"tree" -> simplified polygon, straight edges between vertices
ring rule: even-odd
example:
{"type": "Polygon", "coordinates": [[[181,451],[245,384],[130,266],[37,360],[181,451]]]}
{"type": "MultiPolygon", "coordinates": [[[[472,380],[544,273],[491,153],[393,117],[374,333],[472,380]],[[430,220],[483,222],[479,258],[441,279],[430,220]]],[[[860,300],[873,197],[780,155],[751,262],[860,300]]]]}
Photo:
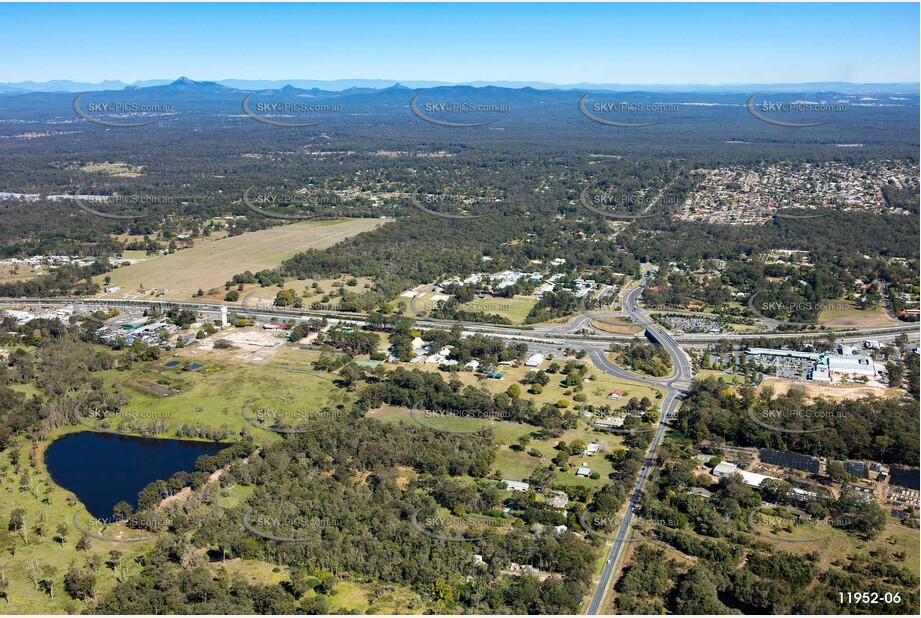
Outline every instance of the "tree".
{"type": "Polygon", "coordinates": [[[302,301],[301,300],[293,289],[283,289],[278,292],[274,301],[274,305],[280,307],[299,307],[302,301]]]}
{"type": "Polygon", "coordinates": [[[42,574],[41,585],[48,593],[51,599],[54,599],[54,579],[57,574],[57,568],[52,565],[45,565],[42,569],[42,574]]]}
{"type": "Polygon", "coordinates": [[[890,387],[896,388],[901,387],[904,376],[904,370],[903,366],[890,361],[886,366],[889,379],[888,383],[890,387]]]}
{"type": "Polygon", "coordinates": [[[64,577],[64,587],[67,592],[72,598],[84,600],[95,597],[96,575],[90,572],[81,570],[72,565],[64,577]]]}
{"type": "Polygon", "coordinates": [[[440,578],[439,578],[429,586],[429,592],[434,601],[448,603],[453,599],[454,592],[453,587],[440,578]]]}
{"type": "Polygon", "coordinates": [[[113,516],[116,521],[121,521],[126,519],[131,516],[133,511],[132,506],[125,501],[119,501],[113,508],[113,516]]]}
{"type": "Polygon", "coordinates": [[[118,550],[110,550],[109,554],[109,558],[108,565],[113,571],[113,572],[117,570],[120,565],[123,558],[123,553],[118,550]]]}
{"type": "Polygon", "coordinates": [[[54,540],[63,546],[66,541],[66,537],[69,529],[66,523],[63,522],[57,525],[56,531],[56,535],[54,540]]]}
{"type": "Polygon", "coordinates": [[[78,550],[86,552],[90,551],[91,547],[91,542],[90,537],[84,534],[78,542],[76,546],[78,550]]]}
{"type": "Polygon", "coordinates": [[[87,565],[91,571],[97,571],[102,565],[102,559],[99,554],[94,553],[89,556],[87,560],[87,565]]]}
{"type": "Polygon", "coordinates": [[[11,513],[8,525],[8,529],[13,532],[19,532],[24,544],[27,544],[25,511],[21,508],[16,508],[11,513]]]}
{"type": "Polygon", "coordinates": [[[829,460],[826,469],[827,475],[833,482],[849,482],[852,478],[850,474],[845,470],[843,463],[839,461],[829,460]]]}

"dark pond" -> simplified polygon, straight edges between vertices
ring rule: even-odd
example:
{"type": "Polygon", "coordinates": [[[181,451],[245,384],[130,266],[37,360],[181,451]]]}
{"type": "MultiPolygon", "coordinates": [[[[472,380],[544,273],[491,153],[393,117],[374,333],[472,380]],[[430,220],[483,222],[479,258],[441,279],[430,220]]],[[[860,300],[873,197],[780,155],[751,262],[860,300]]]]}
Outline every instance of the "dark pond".
{"type": "Polygon", "coordinates": [[[227,446],[219,443],[137,437],[95,432],[83,432],[64,436],[50,444],[45,455],[46,466],[55,483],[73,492],[84,505],[92,516],[99,518],[111,518],[114,506],[123,500],[136,508],[138,492],[155,480],[166,480],[178,471],[195,472],[195,462],[201,455],[213,455],[227,446]]]}

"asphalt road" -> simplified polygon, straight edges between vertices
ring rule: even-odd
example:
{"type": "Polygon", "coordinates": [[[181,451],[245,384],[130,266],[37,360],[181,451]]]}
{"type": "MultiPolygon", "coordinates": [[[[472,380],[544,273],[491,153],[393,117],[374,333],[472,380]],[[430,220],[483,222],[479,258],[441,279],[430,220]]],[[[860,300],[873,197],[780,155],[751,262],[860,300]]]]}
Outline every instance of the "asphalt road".
{"type": "MultiPolygon", "coordinates": [[[[693,379],[693,370],[690,360],[680,344],[738,338],[753,338],[753,335],[684,336],[677,339],[656,324],[637,303],[646,283],[646,279],[624,295],[622,315],[627,314],[634,323],[641,325],[670,355],[674,369],[673,375],[659,378],[637,374],[616,365],[606,358],[605,354],[611,342],[636,339],[630,335],[619,336],[608,333],[601,335],[573,335],[574,331],[589,327],[590,316],[583,314],[567,325],[530,328],[521,328],[425,319],[415,320],[421,326],[448,328],[460,324],[466,333],[483,333],[510,339],[534,343],[542,349],[569,347],[584,350],[601,371],[620,378],[662,387],[666,392],[661,404],[659,422],[642,468],[639,474],[614,542],[610,548],[598,583],[587,609],[587,614],[596,615],[601,608],[630,531],[634,508],[641,500],[645,484],[654,465],[656,454],[667,430],[667,421],[676,410],[693,379]]],[[[324,311],[270,309],[227,305],[230,312],[263,320],[324,318],[363,325],[362,316],[324,311]]],[[[87,299],[87,305],[124,308],[132,306],[175,305],[213,316],[219,315],[223,303],[205,303],[149,300],[87,299]]],[[[918,334],[918,324],[909,324],[904,326],[858,329],[836,332],[839,341],[856,340],[870,336],[878,339],[893,337],[898,333],[918,334]]],[[[76,302],[73,298],[51,298],[47,299],[0,299],[0,306],[59,306],[76,302]]],[[[773,338],[824,337],[827,333],[770,333],[762,336],[773,338]]]]}
{"type": "Polygon", "coordinates": [[[587,615],[598,615],[606,595],[611,586],[611,580],[626,545],[636,505],[641,501],[645,484],[654,465],[657,452],[666,432],[668,419],[677,409],[681,398],[687,391],[693,378],[693,368],[688,357],[673,338],[654,323],[648,315],[637,303],[644,286],[642,285],[628,292],[624,299],[624,309],[635,323],[642,325],[667,351],[671,357],[674,370],[671,376],[664,378],[655,378],[637,375],[622,369],[611,363],[597,347],[588,353],[599,368],[607,373],[664,387],[667,393],[662,401],[659,422],[634,488],[630,494],[625,514],[618,529],[615,540],[610,548],[600,577],[586,611],[587,615]]]}
{"type": "MultiPolygon", "coordinates": [[[[553,343],[575,347],[591,344],[606,347],[612,342],[635,340],[637,336],[598,332],[577,335],[572,332],[580,329],[593,330],[588,326],[592,316],[581,315],[567,325],[535,327],[500,326],[487,324],[415,318],[418,326],[449,329],[459,324],[467,331],[488,334],[508,339],[549,341],[553,343]]],[[[219,315],[222,306],[227,306],[231,313],[264,319],[297,319],[324,318],[362,324],[362,316],[344,312],[309,310],[304,309],[292,310],[277,308],[249,307],[228,303],[209,303],[182,301],[86,298],[83,303],[90,306],[105,306],[118,308],[174,305],[210,315],[219,315]]],[[[883,335],[903,333],[918,333],[918,324],[831,331],[818,331],[802,333],[757,333],[753,334],[735,333],[684,335],[673,337],[647,319],[645,323],[672,340],[675,344],[713,342],[720,340],[749,339],[811,338],[826,337],[833,331],[837,338],[868,335],[877,338],[883,335]]],[[[0,307],[23,306],[56,307],[76,303],[78,299],[68,298],[16,299],[0,298],[0,307]]],[[[625,298],[635,300],[643,287],[639,286],[628,292],[625,298]]],[[[635,315],[626,309],[615,315],[635,315]]]]}

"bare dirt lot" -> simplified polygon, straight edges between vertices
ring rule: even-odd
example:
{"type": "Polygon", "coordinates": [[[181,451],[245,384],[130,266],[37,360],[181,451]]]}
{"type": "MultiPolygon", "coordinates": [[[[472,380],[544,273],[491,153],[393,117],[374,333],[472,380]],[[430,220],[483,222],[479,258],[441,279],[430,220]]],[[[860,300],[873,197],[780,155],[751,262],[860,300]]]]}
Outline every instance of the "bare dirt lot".
{"type": "Polygon", "coordinates": [[[238,362],[260,364],[270,362],[278,352],[285,347],[284,331],[268,330],[256,326],[243,328],[233,328],[209,337],[187,350],[185,356],[204,358],[214,361],[223,360],[232,360],[238,362]],[[215,341],[224,340],[232,344],[233,348],[220,349],[214,347],[215,341]]]}
{"type": "Polygon", "coordinates": [[[903,392],[898,389],[854,384],[844,385],[824,385],[812,383],[796,382],[769,377],[764,379],[759,389],[763,389],[768,386],[772,387],[777,395],[785,394],[792,389],[798,389],[810,398],[822,397],[838,401],[850,399],[858,399],[868,395],[873,395],[879,397],[897,397],[903,392]]]}

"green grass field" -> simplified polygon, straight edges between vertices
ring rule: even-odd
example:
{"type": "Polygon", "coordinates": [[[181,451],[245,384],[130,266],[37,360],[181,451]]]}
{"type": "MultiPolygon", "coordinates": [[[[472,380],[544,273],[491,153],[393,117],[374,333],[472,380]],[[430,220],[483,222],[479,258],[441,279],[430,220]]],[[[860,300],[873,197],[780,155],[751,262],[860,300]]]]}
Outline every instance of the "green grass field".
{"type": "MultiPolygon", "coordinates": [[[[129,402],[121,410],[136,413],[139,419],[156,418],[165,422],[168,430],[159,437],[174,437],[179,425],[198,423],[212,427],[229,426],[232,436],[244,428],[262,445],[281,439],[277,433],[251,426],[243,416],[244,405],[251,401],[255,407],[318,411],[326,402],[352,397],[327,379],[332,375],[311,373],[311,363],[319,353],[287,346],[265,363],[248,364],[229,360],[230,351],[207,351],[192,347],[153,361],[139,363],[127,371],[105,371],[94,374],[103,381],[103,388],[124,394],[129,402]],[[167,386],[174,394],[167,397],[157,396],[137,385],[145,381],[167,386]],[[163,366],[171,360],[200,362],[204,366],[196,372],[163,366]]],[[[142,568],[132,560],[149,549],[154,540],[122,543],[93,539],[87,552],[75,548],[82,535],[72,522],[75,514],[82,513],[81,524],[110,536],[131,536],[139,533],[116,526],[102,528],[91,524],[76,496],[52,483],[39,452],[34,470],[29,467],[28,448],[24,440],[20,442],[22,468],[30,471],[33,491],[20,488],[20,474],[13,471],[6,454],[0,455],[0,481],[5,495],[0,520],[0,543],[5,551],[0,559],[9,580],[9,604],[0,604],[6,614],[80,613],[86,603],[71,600],[63,590],[63,578],[70,564],[85,566],[89,557],[98,554],[104,565],[96,570],[98,599],[114,586],[118,577],[129,576],[142,568]],[[37,568],[56,565],[54,598],[30,582],[29,573],[33,561],[37,568]],[[26,510],[25,541],[18,532],[7,530],[8,516],[15,507],[26,510]],[[112,548],[125,554],[120,567],[114,570],[104,564],[112,548]],[[53,539],[59,524],[67,524],[63,547],[53,539]],[[33,527],[44,518],[43,537],[33,527]]],[[[603,454],[620,446],[619,436],[597,431],[583,424],[556,439],[531,441],[522,453],[509,447],[536,428],[511,422],[497,422],[493,427],[499,448],[494,469],[510,480],[523,480],[557,454],[554,447],[560,440],[570,442],[577,439],[601,444],[603,452],[592,456],[568,458],[573,467],[555,473],[559,484],[602,487],[613,469],[603,454]],[[574,471],[584,463],[600,475],[600,479],[577,478],[574,471]],[[527,453],[533,448],[541,452],[538,458],[527,453]]],[[[381,613],[423,612],[428,603],[407,609],[414,594],[403,588],[382,591],[374,584],[342,582],[330,600],[330,610],[381,613]]],[[[654,400],[657,392],[645,386],[618,380],[592,368],[583,389],[590,402],[621,406],[631,397],[649,397],[654,400]],[[608,401],[605,396],[615,387],[625,392],[621,401],[608,401]]],[[[262,563],[231,561],[210,564],[214,568],[225,568],[252,581],[277,583],[287,576],[262,563]]],[[[455,375],[464,383],[481,385],[499,393],[530,370],[524,367],[502,367],[507,376],[501,380],[484,380],[464,371],[455,375]]],[[[541,395],[533,397],[539,404],[570,398],[557,373],[541,395]]],[[[222,503],[230,507],[244,501],[252,494],[252,487],[221,488],[222,503]]],[[[413,421],[406,410],[391,409],[370,414],[386,422],[413,421]]],[[[437,421],[447,425],[467,429],[482,421],[448,418],[437,421]]],[[[84,427],[68,427],[51,431],[41,448],[60,436],[84,427]]],[[[13,385],[17,391],[33,393],[35,388],[13,385]]],[[[420,369],[438,371],[428,364],[420,369]]]]}
{"type": "MultiPolygon", "coordinates": [[[[356,219],[316,223],[295,223],[225,238],[199,241],[194,247],[163,256],[156,256],[139,263],[116,269],[109,274],[112,284],[121,286],[121,291],[112,297],[122,297],[140,287],[166,289],[165,300],[188,300],[199,289],[221,287],[236,274],[247,270],[256,271],[277,266],[284,260],[307,249],[321,249],[329,247],[349,237],[375,228],[385,223],[384,219],[356,219]]],[[[101,284],[103,276],[96,279],[101,284]]]]}
{"type": "MultiPolygon", "coordinates": [[[[754,523],[762,530],[784,537],[789,537],[799,542],[781,541],[759,536],[759,540],[763,540],[773,545],[778,549],[798,554],[816,552],[822,557],[820,563],[822,570],[827,569],[836,558],[849,555],[855,551],[866,552],[883,546],[890,552],[905,551],[905,559],[899,563],[917,576],[921,573],[919,562],[921,558],[921,537],[918,530],[909,528],[890,518],[885,530],[874,540],[863,541],[842,530],[829,527],[801,526],[792,526],[788,529],[774,531],[769,525],[763,525],[757,516],[754,523]],[[803,539],[814,539],[803,543],[803,539]]],[[[769,518],[768,523],[777,523],[776,518],[769,518]]]]}
{"type": "Polygon", "coordinates": [[[702,380],[712,377],[723,380],[728,383],[735,384],[744,384],[746,381],[744,376],[739,374],[728,374],[724,371],[720,370],[702,369],[697,372],[695,376],[698,379],[702,380]]]}
{"type": "Polygon", "coordinates": [[[819,315],[819,324],[828,327],[861,327],[895,325],[898,321],[888,316],[884,307],[880,305],[873,309],[860,310],[853,302],[840,300],[829,302],[836,307],[832,309],[823,309],[819,315]]]}
{"type": "Polygon", "coordinates": [[[727,324],[728,329],[733,332],[744,333],[749,333],[762,332],[763,328],[759,326],[755,325],[741,324],[733,324],[727,324]]]}
{"type": "Polygon", "coordinates": [[[537,300],[532,297],[517,296],[514,298],[501,298],[489,297],[481,299],[476,299],[463,305],[463,309],[478,310],[491,314],[496,314],[509,319],[514,325],[522,325],[525,319],[531,310],[536,304],[537,300]]]}
{"type": "Polygon", "coordinates": [[[248,411],[263,408],[277,409],[290,416],[310,417],[295,411],[317,411],[326,403],[347,395],[331,381],[335,377],[330,374],[310,372],[311,362],[319,353],[292,349],[283,351],[272,363],[262,365],[225,362],[217,365],[206,358],[194,358],[205,367],[193,372],[164,367],[166,362],[179,358],[163,357],[157,361],[142,363],[128,371],[108,371],[99,373],[106,386],[129,397],[129,404],[122,409],[127,415],[136,412],[139,419],[157,418],[166,422],[169,431],[161,437],[175,437],[175,430],[183,424],[199,423],[212,427],[228,426],[235,434],[245,427],[259,444],[279,439],[278,433],[254,427],[243,415],[244,406],[249,404],[248,411]],[[166,397],[156,396],[135,386],[140,381],[164,382],[179,393],[166,397]]]}

